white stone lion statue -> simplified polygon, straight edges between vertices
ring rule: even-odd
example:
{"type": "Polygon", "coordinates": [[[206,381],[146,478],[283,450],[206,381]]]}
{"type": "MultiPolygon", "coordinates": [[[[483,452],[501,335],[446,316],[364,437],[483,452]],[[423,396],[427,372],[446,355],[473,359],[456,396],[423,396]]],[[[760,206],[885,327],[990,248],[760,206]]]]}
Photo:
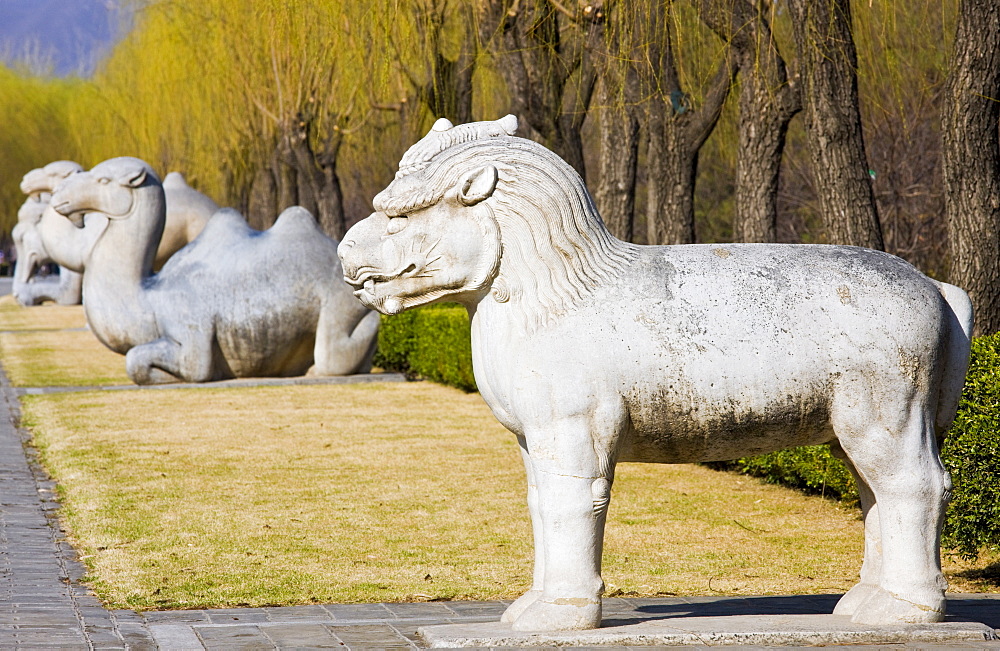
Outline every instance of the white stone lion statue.
{"type": "Polygon", "coordinates": [[[51,205],[65,223],[80,225],[80,215],[103,220],[83,263],[84,308],[90,328],[102,343],[126,357],[126,371],[136,384],[182,381],[201,382],[237,377],[316,375],[344,375],[369,371],[378,328],[378,314],[362,307],[342,280],[336,242],[325,235],[309,212],[299,207],[287,208],[267,232],[252,230],[238,212],[224,208],[211,217],[198,238],[171,257],[159,273],[153,274],[153,260],[165,223],[164,189],[152,169],[142,160],[127,157],[111,159],[66,179],[52,194],[51,205]]]}
{"type": "Polygon", "coordinates": [[[561,159],[539,144],[513,136],[518,122],[511,115],[501,120],[456,126],[443,119],[404,155],[394,181],[373,199],[376,212],[350,229],[340,247],[345,277],[363,303],[388,315],[440,300],[465,303],[471,316],[473,365],[480,392],[498,420],[517,436],[526,468],[535,553],[533,585],[503,616],[517,630],[585,629],[601,624],[601,541],[617,462],[677,463],[731,459],[792,446],[828,444],[847,462],[859,484],[865,522],[865,557],[858,584],[840,599],[835,612],[861,623],[934,622],[944,618],[946,583],[940,570],[939,535],[951,483],[938,455],[938,442],[955,415],[968,362],[972,316],[970,300],[962,289],[932,280],[892,254],[845,246],[760,244],[639,246],[617,240],[607,232],[580,177],[561,159]]]}

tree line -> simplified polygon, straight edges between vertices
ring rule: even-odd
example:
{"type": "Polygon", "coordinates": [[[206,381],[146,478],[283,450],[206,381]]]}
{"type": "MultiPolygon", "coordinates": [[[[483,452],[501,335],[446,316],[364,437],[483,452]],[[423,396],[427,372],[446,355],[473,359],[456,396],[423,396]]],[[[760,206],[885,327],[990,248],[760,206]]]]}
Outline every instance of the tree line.
{"type": "Polygon", "coordinates": [[[133,29],[90,79],[47,79],[0,69],[0,111],[9,126],[0,138],[2,225],[8,232],[21,199],[16,183],[25,170],[62,157],[90,165],[116,155],[139,155],[164,173],[176,169],[222,204],[238,207],[258,229],[268,226],[287,205],[304,205],[335,238],[370,210],[370,198],[390,180],[402,152],[440,116],[457,123],[517,114],[523,134],[555,150],[583,175],[610,230],[622,239],[653,244],[723,241],[825,242],[873,247],[903,256],[929,274],[969,289],[977,307],[979,332],[1000,331],[1000,237],[997,233],[1000,160],[1000,9],[987,0],[870,3],[839,0],[331,0],[144,0],[133,29]]]}

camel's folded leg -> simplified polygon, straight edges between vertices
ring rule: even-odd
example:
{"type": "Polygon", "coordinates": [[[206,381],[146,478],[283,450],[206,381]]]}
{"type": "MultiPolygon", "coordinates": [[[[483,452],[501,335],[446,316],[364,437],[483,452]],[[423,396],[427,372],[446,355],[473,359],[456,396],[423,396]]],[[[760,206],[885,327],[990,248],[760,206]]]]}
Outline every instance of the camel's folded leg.
{"type": "Polygon", "coordinates": [[[366,311],[358,315],[358,320],[336,323],[330,323],[336,319],[346,320],[347,315],[334,315],[330,309],[323,311],[318,322],[314,355],[314,367],[309,371],[309,375],[328,376],[345,375],[368,372],[371,368],[371,361],[376,344],[380,317],[377,312],[366,311]]]}
{"type": "Polygon", "coordinates": [[[200,337],[195,341],[178,342],[166,336],[148,343],[133,347],[126,355],[126,370],[133,382],[140,385],[165,383],[181,381],[190,382],[205,382],[213,379],[212,337],[200,337]]]}

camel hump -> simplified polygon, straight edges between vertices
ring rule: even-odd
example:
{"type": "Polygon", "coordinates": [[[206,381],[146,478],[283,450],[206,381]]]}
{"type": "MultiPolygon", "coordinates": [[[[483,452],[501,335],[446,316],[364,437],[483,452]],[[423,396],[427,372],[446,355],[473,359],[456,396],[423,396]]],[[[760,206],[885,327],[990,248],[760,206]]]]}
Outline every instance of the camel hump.
{"type": "Polygon", "coordinates": [[[292,236],[304,233],[323,233],[313,213],[300,206],[292,206],[287,208],[280,214],[271,228],[265,232],[278,236],[292,236]]]}
{"type": "Polygon", "coordinates": [[[184,177],[180,172],[172,171],[166,175],[162,183],[165,189],[168,188],[185,188],[189,187],[184,177]]]}
{"type": "Polygon", "coordinates": [[[208,219],[204,228],[192,244],[208,242],[224,246],[225,241],[231,243],[245,240],[257,232],[250,227],[243,215],[233,208],[224,208],[216,211],[208,219]]]}

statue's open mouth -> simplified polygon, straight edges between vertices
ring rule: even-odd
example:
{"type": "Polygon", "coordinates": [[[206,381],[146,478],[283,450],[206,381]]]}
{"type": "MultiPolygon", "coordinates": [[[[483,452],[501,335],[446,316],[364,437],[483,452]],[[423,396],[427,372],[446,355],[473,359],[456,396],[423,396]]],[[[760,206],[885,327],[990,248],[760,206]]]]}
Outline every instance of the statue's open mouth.
{"type": "Polygon", "coordinates": [[[350,278],[345,275],[345,281],[351,286],[355,288],[355,296],[361,291],[367,290],[373,294],[375,285],[377,284],[412,275],[416,272],[417,268],[415,264],[411,263],[397,271],[388,273],[380,272],[373,268],[362,268],[357,271],[354,277],[350,278]]]}

